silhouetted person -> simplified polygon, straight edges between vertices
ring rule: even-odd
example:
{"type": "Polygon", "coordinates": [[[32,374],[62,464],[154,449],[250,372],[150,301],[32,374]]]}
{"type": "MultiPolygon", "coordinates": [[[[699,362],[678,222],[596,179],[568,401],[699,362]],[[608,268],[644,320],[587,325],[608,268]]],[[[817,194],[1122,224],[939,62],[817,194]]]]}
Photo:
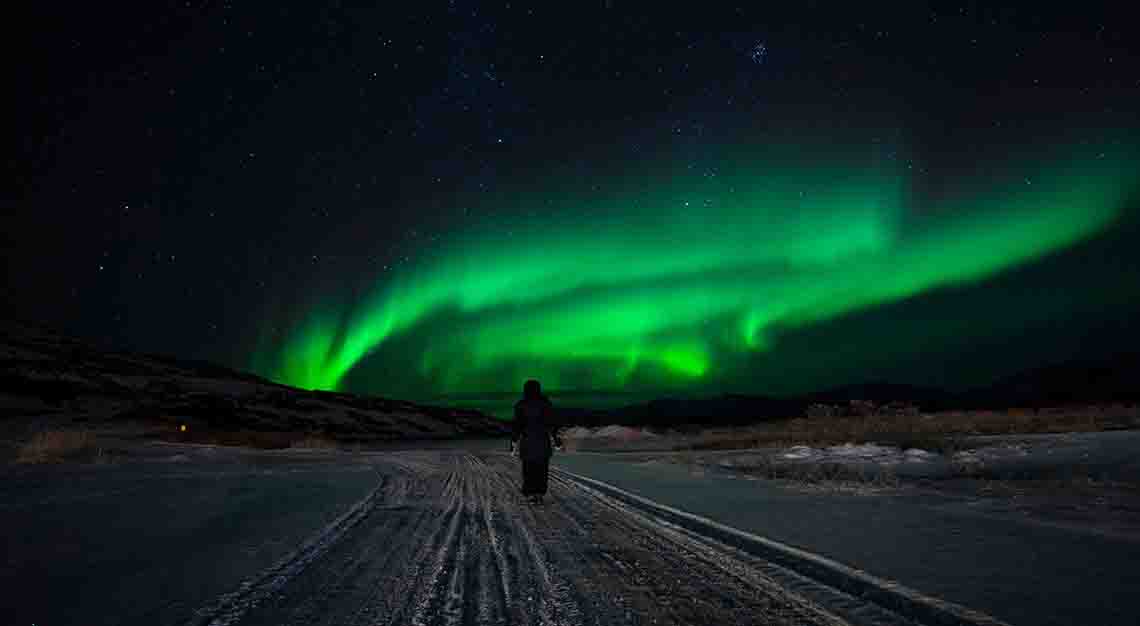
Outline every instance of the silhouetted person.
{"type": "Polygon", "coordinates": [[[540,503],[547,491],[549,464],[553,451],[552,435],[554,428],[553,406],[549,399],[542,394],[539,381],[531,379],[525,382],[523,398],[515,403],[512,440],[512,447],[517,447],[522,467],[522,493],[533,502],[540,503]]]}

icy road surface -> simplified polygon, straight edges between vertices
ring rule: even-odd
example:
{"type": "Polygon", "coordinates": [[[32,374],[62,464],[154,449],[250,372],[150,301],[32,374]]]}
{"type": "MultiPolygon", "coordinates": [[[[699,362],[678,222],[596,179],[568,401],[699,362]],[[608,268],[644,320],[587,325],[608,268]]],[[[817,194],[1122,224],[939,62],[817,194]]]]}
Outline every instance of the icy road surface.
{"type": "MultiPolygon", "coordinates": [[[[835,588],[835,579],[790,569],[662,515],[569,473],[555,473],[546,505],[529,505],[517,493],[517,461],[499,451],[427,450],[358,455],[324,454],[300,462],[296,453],[273,454],[218,450],[178,453],[168,460],[108,467],[31,469],[5,477],[2,514],[6,523],[3,615],[11,624],[260,624],[265,625],[370,624],[909,624],[925,622],[928,616],[888,610],[889,603],[859,599],[835,588]]],[[[949,623],[995,623],[975,613],[976,619],[949,623]]]]}
{"type": "Polygon", "coordinates": [[[392,454],[378,463],[379,487],[343,527],[330,529],[329,546],[310,560],[304,553],[205,611],[202,622],[224,624],[604,624],[643,623],[838,624],[843,622],[724,553],[621,510],[567,482],[554,480],[548,503],[537,507],[524,503],[517,492],[516,461],[500,454],[479,455],[462,452],[424,452],[392,454]]]}

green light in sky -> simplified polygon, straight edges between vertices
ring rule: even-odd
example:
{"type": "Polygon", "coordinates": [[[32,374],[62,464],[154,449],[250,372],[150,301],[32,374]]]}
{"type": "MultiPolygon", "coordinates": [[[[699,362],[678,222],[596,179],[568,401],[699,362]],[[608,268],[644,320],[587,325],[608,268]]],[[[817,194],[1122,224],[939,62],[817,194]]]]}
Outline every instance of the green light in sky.
{"type": "Polygon", "coordinates": [[[505,373],[513,378],[495,387],[512,388],[526,376],[538,376],[552,390],[584,372],[591,387],[621,389],[637,378],[672,387],[715,378],[742,352],[767,350],[772,329],[814,324],[946,286],[976,282],[1090,238],[1114,222],[1136,167],[1131,157],[1074,150],[1041,163],[1003,164],[985,185],[965,179],[956,198],[917,200],[902,170],[835,160],[756,163],[748,160],[725,164],[718,176],[661,174],[661,185],[629,186],[617,196],[552,204],[538,196],[523,198],[542,207],[509,207],[512,218],[457,231],[344,315],[315,313],[289,336],[266,373],[278,381],[306,388],[334,389],[367,356],[415,367],[437,392],[478,390],[505,373]],[[420,347],[385,352],[393,338],[418,334],[420,347]]]}

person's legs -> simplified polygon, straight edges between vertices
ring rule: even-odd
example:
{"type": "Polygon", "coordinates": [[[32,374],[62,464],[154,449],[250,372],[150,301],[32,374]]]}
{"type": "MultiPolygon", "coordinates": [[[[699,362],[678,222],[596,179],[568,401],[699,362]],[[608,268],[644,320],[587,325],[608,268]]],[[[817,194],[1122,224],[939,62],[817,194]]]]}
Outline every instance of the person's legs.
{"type": "Polygon", "coordinates": [[[541,496],[545,495],[548,489],[549,469],[549,458],[537,464],[539,465],[536,472],[535,492],[541,496]]]}
{"type": "Polygon", "coordinates": [[[538,472],[537,464],[531,461],[522,460],[522,494],[528,496],[534,495],[537,491],[536,479],[538,472]]]}

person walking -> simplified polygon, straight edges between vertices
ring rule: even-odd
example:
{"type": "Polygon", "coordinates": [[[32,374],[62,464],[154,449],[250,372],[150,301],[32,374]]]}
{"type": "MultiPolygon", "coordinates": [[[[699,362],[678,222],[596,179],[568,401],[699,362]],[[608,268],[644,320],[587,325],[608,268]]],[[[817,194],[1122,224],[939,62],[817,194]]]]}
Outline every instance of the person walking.
{"type": "Polygon", "coordinates": [[[512,450],[517,450],[522,466],[522,483],[521,492],[533,503],[541,503],[548,487],[549,462],[553,452],[552,438],[554,425],[553,404],[541,391],[540,381],[531,379],[524,384],[523,397],[514,405],[514,416],[512,432],[512,450]]]}

